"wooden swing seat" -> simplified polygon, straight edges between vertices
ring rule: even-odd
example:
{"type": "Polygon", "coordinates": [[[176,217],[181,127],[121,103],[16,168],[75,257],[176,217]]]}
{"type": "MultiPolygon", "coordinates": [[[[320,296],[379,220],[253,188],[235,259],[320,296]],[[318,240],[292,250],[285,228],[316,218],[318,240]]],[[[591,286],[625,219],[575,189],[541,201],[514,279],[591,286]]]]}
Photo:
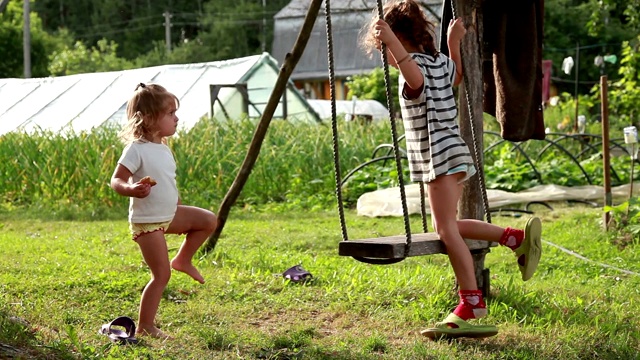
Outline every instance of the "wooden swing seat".
{"type": "MultiPolygon", "coordinates": [[[[342,241],[339,244],[339,255],[364,258],[389,259],[400,259],[405,258],[406,234],[392,236],[373,238],[342,241]]],[[[431,233],[424,233],[412,234],[408,257],[436,254],[446,254],[446,249],[443,242],[439,238],[437,233],[429,232],[431,233]]],[[[490,242],[473,240],[465,240],[470,250],[479,250],[488,248],[492,245],[490,242]]]]}

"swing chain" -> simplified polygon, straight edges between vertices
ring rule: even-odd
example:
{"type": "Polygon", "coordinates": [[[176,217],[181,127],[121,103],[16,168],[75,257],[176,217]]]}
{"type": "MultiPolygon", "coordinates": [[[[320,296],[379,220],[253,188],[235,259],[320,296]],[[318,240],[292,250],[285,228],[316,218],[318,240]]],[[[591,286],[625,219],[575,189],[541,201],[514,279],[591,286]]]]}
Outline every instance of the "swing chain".
{"type": "MultiPolygon", "coordinates": [[[[391,91],[389,69],[386,44],[382,43],[381,46],[381,51],[383,64],[386,98],[393,143],[393,147],[395,158],[397,175],[403,213],[403,217],[406,237],[405,252],[405,257],[408,257],[411,241],[411,230],[404,183],[401,159],[398,142],[398,137],[396,127],[396,123],[394,118],[391,91]]],[[[380,19],[384,18],[382,3],[382,0],[377,0],[377,6],[378,14],[380,19]]]]}

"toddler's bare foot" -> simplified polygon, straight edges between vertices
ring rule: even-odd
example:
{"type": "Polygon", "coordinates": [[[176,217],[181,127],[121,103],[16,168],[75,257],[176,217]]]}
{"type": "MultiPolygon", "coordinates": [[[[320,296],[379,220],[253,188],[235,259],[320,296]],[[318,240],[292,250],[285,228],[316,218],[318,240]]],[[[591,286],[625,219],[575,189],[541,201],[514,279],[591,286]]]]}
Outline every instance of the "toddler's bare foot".
{"type": "Polygon", "coordinates": [[[154,326],[145,326],[143,327],[139,327],[136,331],[136,336],[148,336],[156,338],[169,340],[173,339],[173,338],[156,327],[154,326]]]}
{"type": "Polygon", "coordinates": [[[171,267],[175,270],[183,272],[190,276],[195,280],[202,284],[206,283],[203,277],[195,267],[190,263],[182,263],[174,258],[171,262],[171,267]]]}

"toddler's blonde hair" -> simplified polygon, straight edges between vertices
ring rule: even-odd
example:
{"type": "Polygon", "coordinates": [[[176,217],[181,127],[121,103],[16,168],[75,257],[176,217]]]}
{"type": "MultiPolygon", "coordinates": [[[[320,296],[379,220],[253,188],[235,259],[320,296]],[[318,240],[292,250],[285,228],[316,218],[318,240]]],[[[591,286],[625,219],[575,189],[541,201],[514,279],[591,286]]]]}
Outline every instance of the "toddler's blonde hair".
{"type": "Polygon", "coordinates": [[[128,102],[126,107],[127,123],[120,133],[120,137],[126,142],[130,142],[143,139],[151,139],[155,134],[157,123],[161,117],[168,109],[168,101],[175,101],[177,107],[179,107],[179,99],[160,85],[156,84],[147,84],[141,83],[136,86],[135,93],[128,102]]]}

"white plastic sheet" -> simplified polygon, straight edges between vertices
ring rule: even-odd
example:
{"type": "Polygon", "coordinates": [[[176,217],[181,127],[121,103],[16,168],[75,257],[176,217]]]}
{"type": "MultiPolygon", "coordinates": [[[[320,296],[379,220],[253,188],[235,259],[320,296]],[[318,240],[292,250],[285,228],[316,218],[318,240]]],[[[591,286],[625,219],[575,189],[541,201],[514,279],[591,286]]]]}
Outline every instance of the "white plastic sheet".
{"type": "MultiPolygon", "coordinates": [[[[487,190],[487,195],[489,202],[489,207],[493,209],[515,204],[524,204],[534,201],[557,201],[576,200],[601,202],[604,198],[604,187],[590,185],[586,186],[570,187],[555,185],[540,185],[524,191],[513,193],[500,190],[487,190]]],[[[357,215],[372,217],[393,216],[403,216],[399,188],[395,187],[363,194],[357,201],[357,215]]],[[[405,187],[407,206],[409,214],[420,214],[420,196],[418,184],[410,184],[405,187]]],[[[629,196],[630,185],[623,185],[612,188],[612,197],[616,199],[622,199],[629,196]]],[[[640,183],[634,183],[633,189],[635,195],[640,194],[640,183]]],[[[428,198],[425,198],[426,210],[430,215],[428,198]]]]}

